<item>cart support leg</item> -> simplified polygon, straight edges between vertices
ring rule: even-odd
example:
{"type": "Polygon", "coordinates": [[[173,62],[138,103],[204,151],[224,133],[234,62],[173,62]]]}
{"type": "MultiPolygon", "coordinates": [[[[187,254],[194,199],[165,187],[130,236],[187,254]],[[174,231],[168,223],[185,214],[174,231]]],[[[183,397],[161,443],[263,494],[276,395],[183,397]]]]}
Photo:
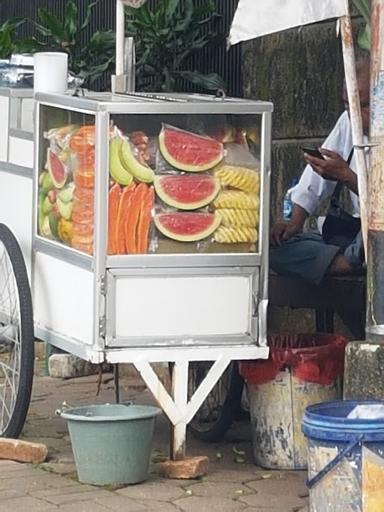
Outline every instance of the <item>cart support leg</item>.
{"type": "Polygon", "coordinates": [[[120,403],[120,398],[119,379],[119,365],[117,362],[114,366],[114,379],[115,395],[115,399],[116,403],[120,403]]]}
{"type": "Polygon", "coordinates": [[[171,460],[180,460],[185,458],[186,448],[186,436],[187,422],[185,422],[188,398],[188,375],[189,361],[176,361],[173,367],[172,378],[172,392],[175,404],[177,408],[181,413],[181,418],[176,424],[172,426],[171,460]]]}

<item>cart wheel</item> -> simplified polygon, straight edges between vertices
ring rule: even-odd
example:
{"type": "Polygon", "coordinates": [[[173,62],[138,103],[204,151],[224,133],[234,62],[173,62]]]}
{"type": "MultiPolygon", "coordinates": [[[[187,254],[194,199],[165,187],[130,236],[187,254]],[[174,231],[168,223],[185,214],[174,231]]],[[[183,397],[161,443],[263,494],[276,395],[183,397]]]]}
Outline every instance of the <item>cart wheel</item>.
{"type": "Polygon", "coordinates": [[[17,438],[22,431],[30,402],[33,376],[34,356],[34,341],[33,318],[31,295],[28,278],[23,256],[17,241],[12,233],[5,225],[0,223],[0,436],[5,437],[17,438]]]}
{"type": "MultiPolygon", "coordinates": [[[[244,382],[239,372],[237,362],[232,362],[209,394],[187,428],[195,438],[208,442],[215,442],[224,436],[234,420],[240,416],[242,395],[244,386],[244,382]]],[[[191,396],[205,377],[213,362],[194,362],[190,363],[189,382],[189,395],[191,396]]]]}

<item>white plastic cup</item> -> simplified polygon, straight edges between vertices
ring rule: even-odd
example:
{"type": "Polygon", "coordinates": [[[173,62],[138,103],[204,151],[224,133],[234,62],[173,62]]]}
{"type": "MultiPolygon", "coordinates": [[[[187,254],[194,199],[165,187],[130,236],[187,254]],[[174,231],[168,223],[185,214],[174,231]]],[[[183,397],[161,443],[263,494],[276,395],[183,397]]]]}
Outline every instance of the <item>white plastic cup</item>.
{"type": "Polygon", "coordinates": [[[68,56],[66,53],[56,52],[40,52],[34,54],[34,92],[57,93],[64,93],[67,91],[68,75],[68,56]]]}

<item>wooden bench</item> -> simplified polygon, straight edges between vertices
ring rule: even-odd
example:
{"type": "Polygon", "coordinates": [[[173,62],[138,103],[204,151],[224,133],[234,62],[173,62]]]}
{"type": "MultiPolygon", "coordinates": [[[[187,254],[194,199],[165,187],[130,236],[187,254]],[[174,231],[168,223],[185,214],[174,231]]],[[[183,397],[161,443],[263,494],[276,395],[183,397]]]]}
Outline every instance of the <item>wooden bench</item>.
{"type": "Polygon", "coordinates": [[[366,275],[331,276],[326,277],[322,285],[318,286],[309,283],[299,278],[285,277],[270,273],[269,278],[269,304],[274,306],[294,308],[306,308],[315,310],[316,326],[316,332],[334,332],[334,313],[338,314],[349,329],[356,340],[365,339],[366,291],[366,275]]]}

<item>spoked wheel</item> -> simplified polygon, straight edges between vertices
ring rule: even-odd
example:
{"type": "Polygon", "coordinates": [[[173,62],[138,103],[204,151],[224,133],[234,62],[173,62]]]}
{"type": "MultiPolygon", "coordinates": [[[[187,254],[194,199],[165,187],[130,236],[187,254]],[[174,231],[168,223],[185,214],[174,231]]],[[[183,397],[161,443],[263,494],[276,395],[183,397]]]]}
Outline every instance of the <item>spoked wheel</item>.
{"type": "MultiPolygon", "coordinates": [[[[212,390],[192,420],[188,427],[193,436],[201,440],[208,442],[213,442],[219,440],[227,431],[235,419],[239,417],[241,410],[241,404],[244,382],[239,372],[237,362],[232,362],[212,390]]],[[[191,396],[205,377],[213,363],[211,362],[194,362],[190,363],[189,382],[189,396],[191,396]]]]}
{"type": "Polygon", "coordinates": [[[12,233],[4,224],[0,224],[0,436],[5,437],[17,438],[22,431],[30,402],[33,377],[34,351],[33,313],[30,288],[23,256],[17,241],[12,233]]]}

